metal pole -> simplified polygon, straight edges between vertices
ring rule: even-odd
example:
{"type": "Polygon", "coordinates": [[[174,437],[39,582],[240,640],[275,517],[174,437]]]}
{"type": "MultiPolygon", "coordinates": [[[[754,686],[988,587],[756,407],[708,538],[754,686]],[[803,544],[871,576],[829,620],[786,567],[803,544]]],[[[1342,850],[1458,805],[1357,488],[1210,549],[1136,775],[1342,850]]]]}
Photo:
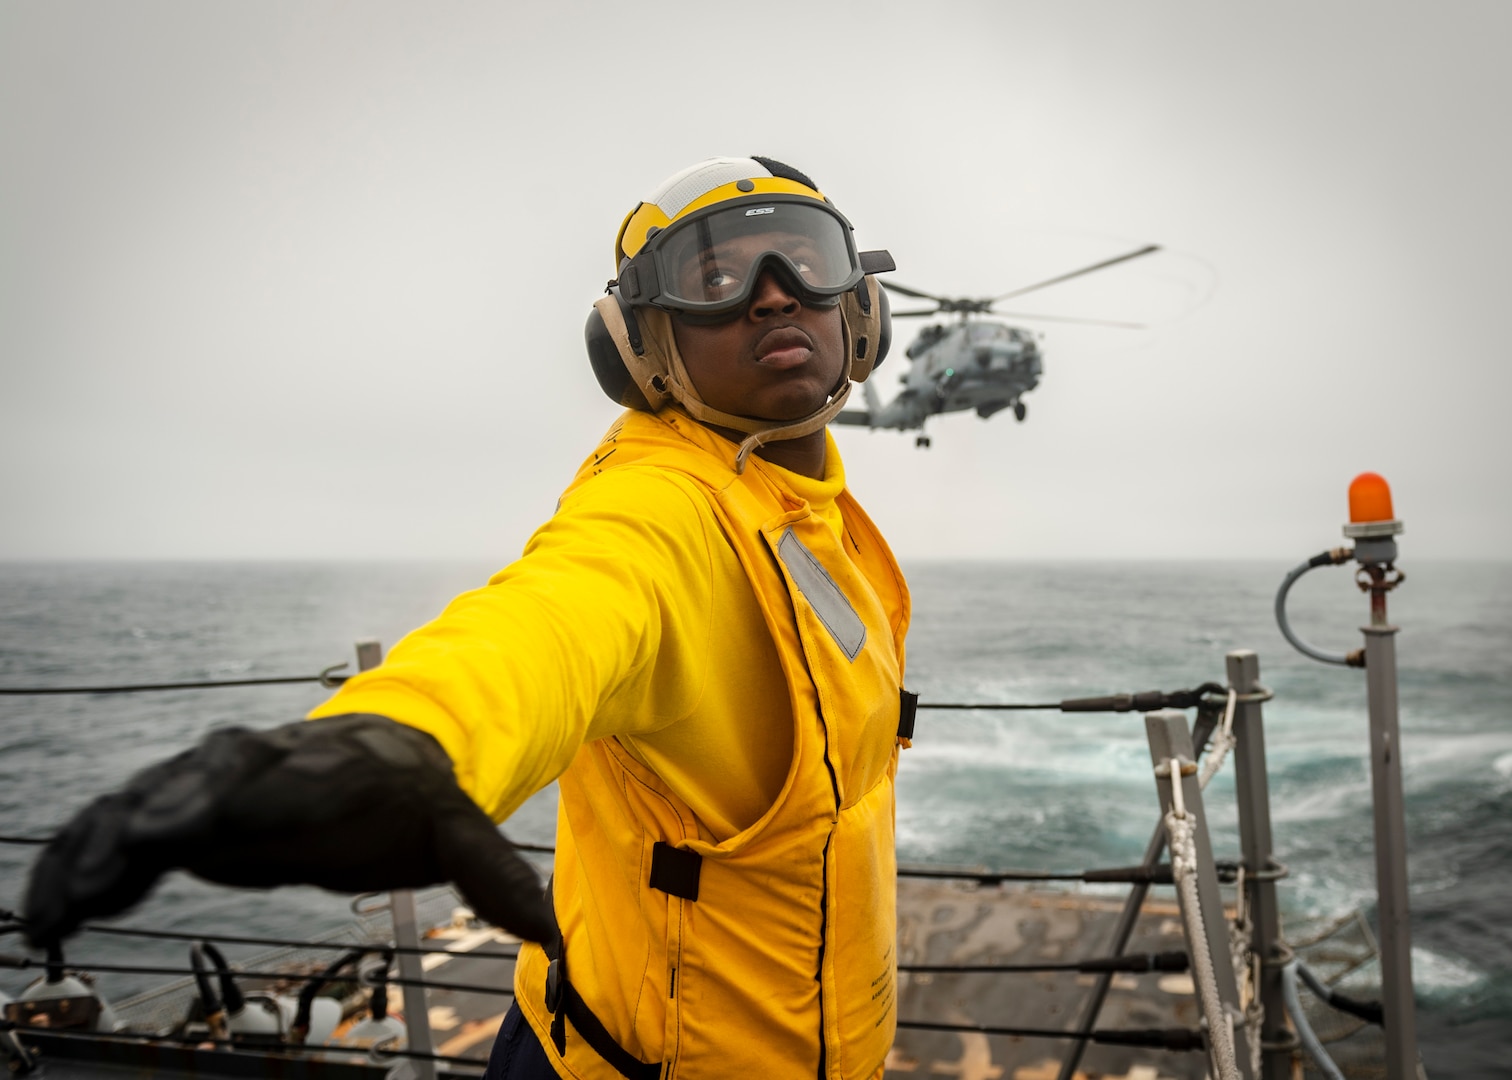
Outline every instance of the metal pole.
{"type": "Polygon", "coordinates": [[[1418,1068],[1407,884],[1405,815],[1400,753],[1395,638],[1398,628],[1387,623],[1385,573],[1379,566],[1372,566],[1372,620],[1364,631],[1369,713],[1379,931],[1387,1073],[1388,1080],[1415,1080],[1418,1068]]]}
{"type": "MultiPolygon", "coordinates": [[[[1257,701],[1237,704],[1234,719],[1234,761],[1241,849],[1245,868],[1252,874],[1268,869],[1271,861],[1272,839],[1265,746],[1261,704],[1257,701]]],[[[1288,1040],[1279,950],[1280,926],[1275,881],[1245,877],[1247,907],[1251,921],[1251,954],[1261,960],[1258,993],[1264,1012],[1261,1042],[1276,1045],[1288,1040]]],[[[1241,696],[1260,689],[1258,656],[1253,650],[1232,650],[1226,657],[1228,685],[1241,696]]],[[[1292,1053],[1274,1048],[1263,1053],[1261,1074],[1264,1080],[1291,1080],[1292,1053]]]]}
{"type": "MultiPolygon", "coordinates": [[[[401,978],[407,980],[402,987],[408,1051],[429,1054],[434,1052],[428,1016],[428,1006],[424,987],[417,984],[425,977],[420,954],[415,951],[420,944],[415,898],[412,890],[404,889],[390,892],[390,905],[395,943],[402,951],[398,952],[397,962],[401,978]]],[[[365,639],[356,643],[359,670],[364,671],[377,667],[382,661],[383,651],[380,641],[365,639]]],[[[402,1063],[405,1072],[419,1080],[436,1080],[435,1061],[422,1059],[410,1059],[402,1063]]]]}
{"type": "MultiPolygon", "coordinates": [[[[1057,1080],[1073,1080],[1087,1044],[1087,1038],[1094,1028],[1114,976],[1112,972],[1102,972],[1097,977],[1077,1026],[1079,1037],[1073,1040],[1061,1065],[1057,1080]]],[[[1148,883],[1138,883],[1131,887],[1119,916],[1109,945],[1103,955],[1122,956],[1134,929],[1141,909],[1150,887],[1148,883]]],[[[1193,741],[1199,753],[1206,746],[1217,721],[1214,710],[1205,704],[1199,707],[1193,741]]],[[[1159,863],[1166,841],[1163,821],[1158,821],[1148,844],[1141,864],[1144,869],[1151,869],[1159,863]]]]}
{"type": "MultiPolygon", "coordinates": [[[[1190,775],[1170,776],[1169,782],[1157,781],[1162,817],[1172,809],[1172,786],[1181,783],[1185,811],[1194,818],[1197,859],[1197,889],[1207,947],[1213,963],[1219,997],[1224,1007],[1237,1013],[1239,1006],[1238,985],[1232,965],[1228,931],[1202,799],[1201,788],[1194,768],[1190,775]]],[[[1177,710],[1166,709],[1146,714],[1145,720],[1153,765],[1159,766],[1174,758],[1189,762],[1195,760],[1185,714],[1177,710]]],[[[1233,1039],[1239,1073],[1246,1080],[1257,1080],[1252,1070],[1247,1030],[1240,1025],[1233,1028],[1233,1039]]],[[[1208,1017],[1209,1024],[1231,1022],[1228,1017],[1208,1017]]],[[[1189,939],[1189,954],[1196,956],[1189,939]]],[[[1183,918],[1183,930],[1186,934],[1186,922],[1183,918]]],[[[1209,1057],[1212,1062],[1211,1039],[1209,1057]]]]}

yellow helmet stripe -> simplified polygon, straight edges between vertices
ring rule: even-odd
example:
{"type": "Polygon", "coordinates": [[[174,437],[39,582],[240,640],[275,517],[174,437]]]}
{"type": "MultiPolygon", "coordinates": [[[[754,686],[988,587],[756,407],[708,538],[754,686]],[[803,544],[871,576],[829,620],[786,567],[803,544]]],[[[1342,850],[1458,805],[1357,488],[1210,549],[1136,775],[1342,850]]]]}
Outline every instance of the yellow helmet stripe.
{"type": "Polygon", "coordinates": [[[642,203],[626,217],[616,241],[615,262],[617,268],[624,259],[633,257],[644,247],[651,228],[665,228],[672,223],[709,206],[737,199],[751,199],[773,194],[788,194],[805,196],[819,202],[825,202],[823,195],[802,183],[779,177],[753,177],[746,180],[730,182],[713,189],[693,200],[671,218],[655,203],[642,203]],[[750,191],[739,188],[742,183],[750,184],[750,191]]]}

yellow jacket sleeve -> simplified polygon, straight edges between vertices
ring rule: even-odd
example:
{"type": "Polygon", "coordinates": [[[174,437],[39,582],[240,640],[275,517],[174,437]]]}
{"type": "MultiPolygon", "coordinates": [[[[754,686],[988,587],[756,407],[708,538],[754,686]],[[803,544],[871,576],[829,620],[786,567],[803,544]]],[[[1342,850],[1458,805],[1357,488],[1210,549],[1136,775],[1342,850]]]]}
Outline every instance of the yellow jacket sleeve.
{"type": "Polygon", "coordinates": [[[428,732],[447,750],[462,788],[498,822],[563,771],[585,741],[608,736],[649,734],[685,717],[699,701],[709,668],[711,601],[711,541],[720,538],[718,522],[689,479],[663,470],[630,466],[609,471],[567,494],[554,516],[533,535],[520,559],[495,575],[486,587],[458,596],[438,618],[401,639],[380,667],[349,680],[331,699],[310,713],[310,718],[360,712],[382,715],[428,732]]]}

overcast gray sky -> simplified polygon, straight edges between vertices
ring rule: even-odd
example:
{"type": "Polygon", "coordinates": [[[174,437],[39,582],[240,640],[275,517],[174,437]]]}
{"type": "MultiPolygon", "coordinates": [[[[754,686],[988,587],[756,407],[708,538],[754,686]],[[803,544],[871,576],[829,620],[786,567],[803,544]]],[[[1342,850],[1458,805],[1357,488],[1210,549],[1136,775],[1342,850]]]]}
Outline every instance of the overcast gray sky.
{"type": "MultiPolygon", "coordinates": [[[[500,562],[513,558],[616,412],[593,383],[581,345],[582,319],[607,278],[619,220],[665,174],[710,154],[768,154],[806,169],[856,224],[862,244],[892,249],[902,282],[929,290],[992,294],[1152,241],[1170,251],[1025,304],[1025,309],[1158,320],[1149,335],[1045,327],[1046,374],[1025,423],[957,414],[932,424],[933,449],[916,451],[911,434],[838,431],[852,485],[904,557],[1304,556],[1336,542],[1349,478],[1371,468],[1393,481],[1406,557],[1505,557],[1511,521],[1507,297],[1512,294],[1511,6],[1501,3],[767,3],[763,4],[2,2],[0,32],[0,557],[437,557],[500,562]]],[[[906,362],[898,348],[877,378],[889,397],[906,362]]]]}

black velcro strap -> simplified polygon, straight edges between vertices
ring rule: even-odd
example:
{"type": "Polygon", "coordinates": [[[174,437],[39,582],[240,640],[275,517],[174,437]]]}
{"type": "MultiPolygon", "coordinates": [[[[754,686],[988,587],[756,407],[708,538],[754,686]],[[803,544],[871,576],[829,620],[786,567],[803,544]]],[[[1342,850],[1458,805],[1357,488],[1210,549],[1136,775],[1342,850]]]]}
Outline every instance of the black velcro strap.
{"type": "Polygon", "coordinates": [[[900,714],[897,734],[899,738],[912,740],[914,733],[919,694],[911,692],[900,688],[900,714]]]}
{"type": "Polygon", "coordinates": [[[695,852],[676,848],[666,843],[658,841],[653,846],[649,883],[650,887],[687,900],[696,901],[698,897],[702,856],[695,852]]]}

